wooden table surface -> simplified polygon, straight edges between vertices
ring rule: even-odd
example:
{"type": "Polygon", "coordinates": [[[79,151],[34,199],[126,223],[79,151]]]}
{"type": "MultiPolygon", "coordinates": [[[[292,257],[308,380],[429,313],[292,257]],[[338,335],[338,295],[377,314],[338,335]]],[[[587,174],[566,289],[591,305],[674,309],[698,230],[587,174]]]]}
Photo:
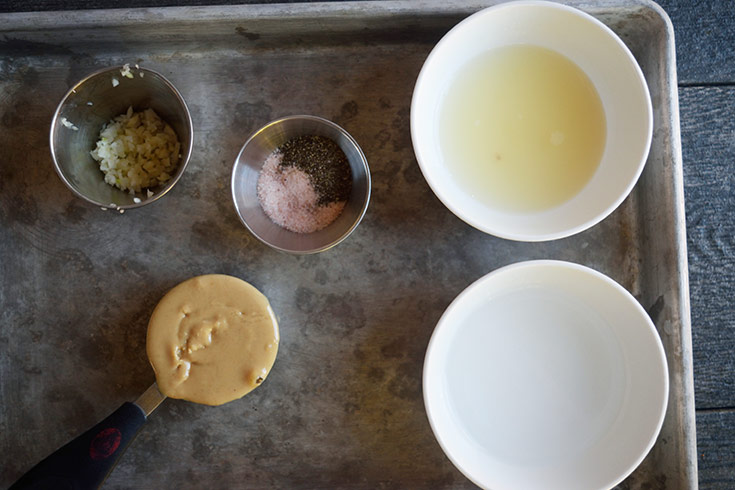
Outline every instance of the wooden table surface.
{"type": "MultiPolygon", "coordinates": [[[[699,479],[701,489],[735,489],[735,345],[735,172],[735,18],[732,1],[710,0],[659,0],[660,5],[668,12],[675,28],[686,207],[689,272],[691,303],[699,479]]],[[[3,0],[0,4],[0,12],[120,7],[122,3],[112,0],[3,0]]],[[[250,3],[228,0],[135,0],[123,3],[128,7],[250,3]]]]}

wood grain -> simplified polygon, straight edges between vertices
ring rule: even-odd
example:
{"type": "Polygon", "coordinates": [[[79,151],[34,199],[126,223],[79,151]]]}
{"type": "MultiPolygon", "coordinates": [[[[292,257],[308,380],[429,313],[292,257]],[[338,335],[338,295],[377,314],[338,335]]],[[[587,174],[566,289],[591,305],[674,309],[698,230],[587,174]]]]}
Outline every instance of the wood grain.
{"type": "Polygon", "coordinates": [[[659,0],[659,4],[666,10],[674,26],[677,49],[677,70],[680,84],[725,83],[735,82],[735,52],[732,48],[735,43],[735,17],[732,11],[733,3],[728,1],[708,0],[659,0]]]}
{"type": "Polygon", "coordinates": [[[732,444],[726,444],[725,441],[735,441],[735,411],[729,411],[699,412],[697,416],[698,461],[700,490],[732,490],[735,480],[733,470],[735,466],[735,451],[733,451],[732,444]]]}
{"type": "Polygon", "coordinates": [[[700,409],[735,407],[735,318],[732,306],[735,289],[735,121],[732,116],[735,112],[735,87],[680,88],[681,121],[688,241],[696,406],[700,409]]]}

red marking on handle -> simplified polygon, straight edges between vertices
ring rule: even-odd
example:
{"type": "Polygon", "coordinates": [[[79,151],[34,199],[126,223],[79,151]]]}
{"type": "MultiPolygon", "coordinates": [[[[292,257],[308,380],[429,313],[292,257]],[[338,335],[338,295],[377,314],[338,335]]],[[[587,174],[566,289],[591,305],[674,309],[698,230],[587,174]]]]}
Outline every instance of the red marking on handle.
{"type": "Polygon", "coordinates": [[[102,430],[95,435],[90,444],[89,450],[89,454],[92,460],[98,461],[110,457],[119,447],[121,440],[121,431],[115,428],[108,428],[102,430]]]}

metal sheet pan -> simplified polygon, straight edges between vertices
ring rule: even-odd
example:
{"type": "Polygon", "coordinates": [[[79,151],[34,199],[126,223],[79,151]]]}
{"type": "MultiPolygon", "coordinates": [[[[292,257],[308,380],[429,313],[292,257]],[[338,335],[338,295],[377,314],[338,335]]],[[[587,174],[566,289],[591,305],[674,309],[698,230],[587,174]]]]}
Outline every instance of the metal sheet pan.
{"type": "Polygon", "coordinates": [[[465,16],[495,1],[395,1],[4,14],[0,18],[0,433],[0,486],[7,486],[47,453],[141,392],[154,380],[145,355],[145,329],[153,306],[168,289],[193,274],[226,272],[252,282],[270,298],[281,324],[282,343],[274,371],[262,387],[241,400],[215,409],[170,399],[158,409],[106,483],[106,488],[320,488],[463,488],[472,486],[443,455],[426,421],[421,394],[422,360],[429,337],[442,311],[467,284],[502,265],[531,258],[554,258],[579,262],[606,273],[630,290],[650,313],[663,339],[669,362],[672,393],[663,430],[651,454],[620,488],[697,488],[689,303],[673,26],[659,6],[645,0],[570,2],[600,18],[622,37],[640,62],[652,93],[655,122],[653,145],[642,179],[622,206],[602,223],[574,237],[543,244],[515,243],[488,236],[464,224],[441,205],[421,177],[410,143],[409,106],[413,84],[424,59],[441,35],[465,16]],[[94,69],[129,62],[159,70],[179,88],[191,107],[195,128],[195,148],[188,171],[170,194],[150,206],[120,214],[86,205],[67,190],[52,170],[47,133],[56,104],[72,84],[94,69]],[[229,193],[230,166],[249,134],[273,118],[296,113],[316,114],[334,120],[353,134],[367,155],[373,175],[373,198],[367,215],[355,234],[337,248],[316,256],[296,257],[272,251],[250,236],[237,219],[229,193]]]}

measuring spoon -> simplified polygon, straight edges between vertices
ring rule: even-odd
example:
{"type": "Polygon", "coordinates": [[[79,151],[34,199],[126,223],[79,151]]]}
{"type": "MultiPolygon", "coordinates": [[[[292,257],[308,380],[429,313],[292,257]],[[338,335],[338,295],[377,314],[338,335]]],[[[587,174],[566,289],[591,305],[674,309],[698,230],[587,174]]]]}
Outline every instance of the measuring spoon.
{"type": "Polygon", "coordinates": [[[133,403],[127,402],[104,420],[41,461],[12,486],[10,490],[33,489],[59,489],[82,490],[99,488],[153,410],[167,397],[159,390],[158,383],[169,396],[209,405],[220,405],[239,398],[261,384],[275,361],[279,338],[278,323],[266,297],[250,284],[235,277],[218,274],[210,274],[189,279],[170,290],[160,301],[151,315],[146,343],[149,359],[157,375],[157,381],[133,403]],[[196,373],[190,370],[193,364],[197,365],[196,373]],[[185,338],[184,345],[180,345],[182,333],[185,338]]]}
{"type": "Polygon", "coordinates": [[[10,487],[10,490],[22,490],[27,489],[82,490],[98,488],[112,470],[128,446],[147,420],[148,416],[157,408],[166,397],[160,392],[155,382],[134,402],[126,402],[105,419],[68,443],[37,464],[10,487]]]}

